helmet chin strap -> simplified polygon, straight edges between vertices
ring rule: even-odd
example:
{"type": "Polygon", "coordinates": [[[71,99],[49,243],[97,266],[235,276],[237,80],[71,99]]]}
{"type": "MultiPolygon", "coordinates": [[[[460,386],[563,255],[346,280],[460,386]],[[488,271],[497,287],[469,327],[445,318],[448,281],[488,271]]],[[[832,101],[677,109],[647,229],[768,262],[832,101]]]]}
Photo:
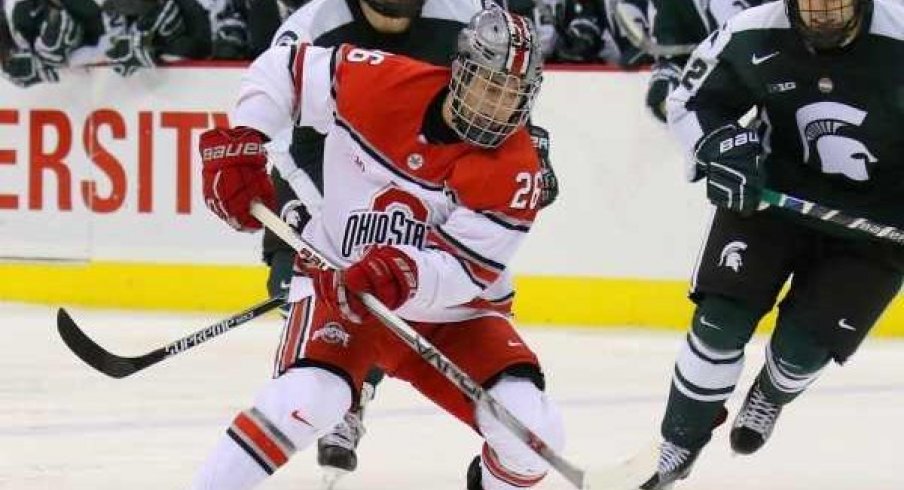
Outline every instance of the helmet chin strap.
{"type": "Polygon", "coordinates": [[[817,51],[837,49],[843,48],[856,39],[862,28],[862,19],[858,18],[852,20],[852,24],[850,27],[841,29],[836,32],[828,33],[820,33],[818,29],[810,29],[811,34],[808,37],[808,44],[817,51]]]}
{"type": "Polygon", "coordinates": [[[424,4],[425,0],[360,0],[380,15],[394,19],[400,19],[404,18],[409,19],[419,17],[424,4]]]}

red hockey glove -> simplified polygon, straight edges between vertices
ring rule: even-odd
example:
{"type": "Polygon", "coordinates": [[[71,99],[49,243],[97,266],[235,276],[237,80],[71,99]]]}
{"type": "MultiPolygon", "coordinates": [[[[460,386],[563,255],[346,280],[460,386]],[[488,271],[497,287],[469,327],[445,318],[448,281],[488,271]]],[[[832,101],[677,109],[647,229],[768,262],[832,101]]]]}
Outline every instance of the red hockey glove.
{"type": "Polygon", "coordinates": [[[395,248],[386,246],[377,246],[372,249],[360,260],[343,271],[309,269],[317,295],[335,312],[355,323],[361,323],[372,315],[358,297],[358,294],[369,293],[373,295],[392,311],[400,307],[415,293],[418,284],[416,263],[403,252],[395,248]]]}
{"type": "Polygon", "coordinates": [[[214,128],[201,134],[199,146],[203,164],[202,174],[203,184],[203,195],[208,208],[228,224],[238,231],[251,232],[262,228],[261,223],[250,214],[251,201],[258,199],[272,209],[276,207],[274,189],[266,170],[267,157],[263,146],[267,138],[261,133],[249,127],[230,128],[214,128]]]}

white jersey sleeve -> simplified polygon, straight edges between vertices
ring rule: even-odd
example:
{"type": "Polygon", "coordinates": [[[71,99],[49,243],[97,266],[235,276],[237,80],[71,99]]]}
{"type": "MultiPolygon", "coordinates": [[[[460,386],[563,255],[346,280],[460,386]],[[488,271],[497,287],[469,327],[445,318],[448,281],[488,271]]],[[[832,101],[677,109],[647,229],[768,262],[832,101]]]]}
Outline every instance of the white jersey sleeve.
{"type": "Polygon", "coordinates": [[[451,213],[446,221],[440,225],[434,225],[428,236],[428,246],[423,250],[417,251],[409,247],[405,251],[417,262],[420,280],[418,289],[411,301],[412,306],[422,309],[448,308],[468,303],[476,299],[495,300],[508,296],[511,291],[511,284],[500,284],[510,278],[505,270],[529,231],[531,223],[502,222],[496,215],[489,215],[460,206],[451,213]]]}
{"type": "Polygon", "coordinates": [[[333,75],[335,49],[317,47],[305,44],[282,46],[273,46],[255,60],[243,78],[237,103],[230,117],[234,126],[247,126],[259,130],[272,139],[294,124],[311,127],[322,133],[327,133],[333,122],[334,101],[331,91],[333,75]]]}

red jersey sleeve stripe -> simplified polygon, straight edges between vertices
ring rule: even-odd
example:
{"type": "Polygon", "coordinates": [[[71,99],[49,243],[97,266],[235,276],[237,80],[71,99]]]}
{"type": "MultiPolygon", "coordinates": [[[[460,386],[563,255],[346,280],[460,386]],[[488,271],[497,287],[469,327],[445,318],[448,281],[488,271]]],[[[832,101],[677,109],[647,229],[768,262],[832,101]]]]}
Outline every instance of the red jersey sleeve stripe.
{"type": "Polygon", "coordinates": [[[303,75],[304,59],[308,45],[307,42],[299,45],[292,45],[290,53],[290,61],[289,70],[292,77],[294,89],[293,116],[297,120],[301,113],[301,102],[303,95],[303,75]]]}
{"type": "Polygon", "coordinates": [[[498,278],[502,271],[488,268],[479,262],[475,261],[467,255],[461,253],[459,249],[447,241],[440,235],[431,232],[428,236],[428,242],[436,248],[448,253],[457,259],[473,282],[482,288],[486,288],[498,278]]]}
{"type": "Polygon", "coordinates": [[[337,86],[338,82],[337,71],[341,58],[347,50],[349,45],[342,45],[334,49],[333,55],[330,60],[330,78],[331,82],[330,86],[331,96],[335,102],[337,99],[337,86]]]}

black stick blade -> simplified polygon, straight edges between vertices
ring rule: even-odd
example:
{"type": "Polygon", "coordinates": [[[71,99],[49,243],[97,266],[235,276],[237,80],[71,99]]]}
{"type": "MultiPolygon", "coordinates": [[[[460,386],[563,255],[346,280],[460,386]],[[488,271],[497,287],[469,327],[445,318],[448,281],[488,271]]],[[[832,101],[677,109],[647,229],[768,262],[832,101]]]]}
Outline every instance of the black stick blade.
{"type": "Polygon", "coordinates": [[[91,367],[113,378],[122,378],[128,376],[141,369],[147,360],[142,357],[130,358],[118,356],[105,350],[84,333],[64,309],[59,308],[57,318],[57,328],[62,339],[74,354],[91,367]]]}

